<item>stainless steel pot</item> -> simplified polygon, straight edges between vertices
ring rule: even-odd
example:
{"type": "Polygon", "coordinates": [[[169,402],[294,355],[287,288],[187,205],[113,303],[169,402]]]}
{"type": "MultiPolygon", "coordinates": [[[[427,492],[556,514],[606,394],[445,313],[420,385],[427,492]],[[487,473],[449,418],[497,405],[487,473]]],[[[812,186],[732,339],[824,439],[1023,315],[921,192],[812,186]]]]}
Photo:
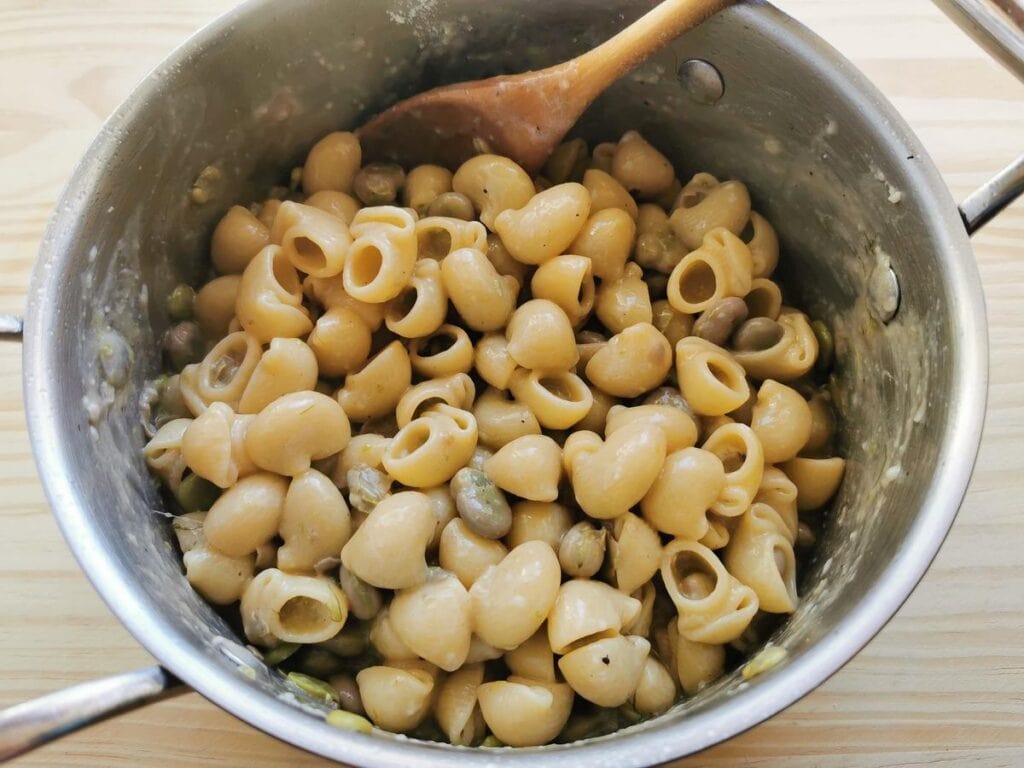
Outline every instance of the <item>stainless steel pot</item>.
{"type": "MultiPolygon", "coordinates": [[[[159,366],[155,342],[167,321],[160,300],[175,282],[198,277],[211,225],[230,203],[251,198],[297,160],[316,137],[340,126],[352,126],[396,99],[436,84],[547,65],[586,50],[652,4],[649,0],[532,0],[420,2],[413,0],[251,0],[194,36],[146,79],[108,122],[71,179],[46,233],[31,287],[25,330],[25,392],[35,456],[56,518],[82,567],[116,615],[163,665],[74,688],[0,713],[0,756],[12,756],[66,731],[188,685],[252,725],[304,749],[358,766],[484,766],[496,763],[495,751],[454,748],[382,733],[368,736],[337,731],[323,722],[323,710],[250,652],[183,579],[178,551],[141,457],[140,391],[159,366]],[[211,201],[199,206],[189,198],[192,183],[208,165],[220,170],[211,201]]],[[[624,767],[662,762],[713,745],[773,715],[811,690],[848,661],[891,617],[921,578],[952,524],[972,471],[986,405],[987,347],[984,301],[967,234],[1022,190],[1024,157],[963,205],[963,219],[919,140],[870,83],[824,42],[772,6],[753,0],[729,9],[675,43],[606,93],[578,126],[584,136],[606,139],[638,127],[686,173],[702,168],[748,181],[757,207],[777,225],[786,253],[786,281],[795,298],[835,326],[848,474],[817,558],[806,574],[803,603],[773,641],[789,650],[784,665],[747,683],[735,672],[661,717],[606,737],[575,744],[500,752],[506,765],[624,767]]],[[[1002,53],[1020,65],[1019,39],[1010,38],[1002,53]]],[[[958,0],[955,5],[987,12],[980,0],[958,0]]]]}

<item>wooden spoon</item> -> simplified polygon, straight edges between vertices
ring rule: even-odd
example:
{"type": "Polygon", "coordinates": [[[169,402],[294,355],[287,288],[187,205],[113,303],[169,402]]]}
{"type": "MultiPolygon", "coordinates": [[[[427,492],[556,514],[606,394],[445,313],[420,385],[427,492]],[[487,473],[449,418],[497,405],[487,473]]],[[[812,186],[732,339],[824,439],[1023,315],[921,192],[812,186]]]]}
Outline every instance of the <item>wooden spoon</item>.
{"type": "Polygon", "coordinates": [[[588,106],[605,89],[675,37],[696,26],[734,0],[666,0],[605,43],[569,61],[542,70],[444,86],[414,96],[396,104],[367,122],[358,132],[366,158],[394,160],[407,167],[430,161],[453,168],[478,153],[489,152],[510,157],[532,174],[538,170],[588,106]]]}

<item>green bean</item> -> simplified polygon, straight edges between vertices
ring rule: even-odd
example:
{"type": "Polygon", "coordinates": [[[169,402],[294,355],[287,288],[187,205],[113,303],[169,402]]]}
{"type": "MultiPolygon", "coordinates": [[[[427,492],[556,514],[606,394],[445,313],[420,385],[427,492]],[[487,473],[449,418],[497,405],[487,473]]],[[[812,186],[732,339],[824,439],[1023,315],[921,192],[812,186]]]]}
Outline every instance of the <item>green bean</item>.
{"type": "Polygon", "coordinates": [[[302,647],[298,643],[283,642],[273,648],[263,653],[263,658],[266,663],[271,666],[277,666],[286,660],[302,647]]]}
{"type": "Polygon", "coordinates": [[[827,325],[822,320],[815,320],[811,323],[811,327],[817,340],[819,349],[814,368],[820,373],[826,373],[831,367],[834,354],[834,339],[832,334],[827,325]]]}
{"type": "Polygon", "coordinates": [[[604,560],[607,534],[605,528],[597,528],[587,521],[576,524],[565,533],[561,540],[558,550],[559,561],[564,572],[570,576],[580,578],[590,578],[599,570],[604,560]]]}
{"type": "Polygon", "coordinates": [[[341,709],[328,713],[325,719],[327,723],[339,729],[368,734],[372,733],[373,727],[371,723],[365,718],[357,714],[341,709]]]}
{"type": "Polygon", "coordinates": [[[339,583],[348,600],[350,613],[358,619],[368,620],[377,615],[381,608],[383,600],[380,591],[375,587],[363,581],[344,566],[339,567],[339,583]]]}
{"type": "Polygon", "coordinates": [[[512,514],[510,507],[502,492],[486,474],[479,470],[466,467],[457,472],[450,482],[451,492],[460,516],[471,530],[479,535],[489,539],[499,539],[506,535],[511,528],[512,514]]]}
{"type": "Polygon", "coordinates": [[[350,674],[338,674],[329,678],[329,682],[339,694],[339,705],[341,709],[360,715],[364,715],[365,711],[362,704],[361,697],[356,681],[350,674]]]}
{"type": "Polygon", "coordinates": [[[175,371],[179,371],[189,364],[202,359],[203,349],[202,336],[198,325],[192,321],[182,321],[169,327],[164,338],[163,347],[169,364],[175,371]]]}
{"type": "Polygon", "coordinates": [[[372,163],[363,167],[356,175],[353,180],[353,191],[363,204],[369,206],[387,205],[394,202],[405,180],[405,174],[401,167],[393,163],[372,163]]]}
{"type": "Polygon", "coordinates": [[[190,320],[193,318],[193,309],[195,296],[195,292],[193,288],[187,284],[181,283],[176,286],[169,295],[167,301],[167,308],[170,319],[175,322],[190,320]]]}
{"type": "Polygon", "coordinates": [[[177,489],[176,498],[179,504],[185,512],[207,511],[221,494],[221,490],[211,482],[195,474],[190,474],[182,480],[177,489]]]}
{"type": "Polygon", "coordinates": [[[725,344],[736,328],[747,318],[748,310],[746,303],[742,299],[735,297],[727,297],[718,300],[697,318],[693,326],[693,335],[697,336],[717,345],[725,344]]]}
{"type": "Polygon", "coordinates": [[[332,702],[338,704],[340,700],[338,693],[330,684],[322,680],[312,676],[297,672],[289,672],[287,676],[289,680],[313,697],[328,702],[332,702]]]}
{"type": "Polygon", "coordinates": [[[746,321],[738,328],[733,336],[733,347],[738,351],[761,351],[769,349],[779,343],[783,335],[783,327],[774,320],[766,317],[757,317],[746,321]]]}
{"type": "Polygon", "coordinates": [[[426,215],[447,217],[470,221],[474,219],[476,214],[472,201],[463,194],[455,192],[445,192],[436,197],[427,208],[426,215]]]}

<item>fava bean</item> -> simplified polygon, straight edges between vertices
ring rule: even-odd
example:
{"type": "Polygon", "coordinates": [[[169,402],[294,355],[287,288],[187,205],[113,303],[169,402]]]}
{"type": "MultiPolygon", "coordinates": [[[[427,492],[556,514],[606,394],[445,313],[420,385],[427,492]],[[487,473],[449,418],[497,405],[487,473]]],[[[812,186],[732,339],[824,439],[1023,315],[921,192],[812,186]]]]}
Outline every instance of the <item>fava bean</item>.
{"type": "Polygon", "coordinates": [[[371,163],[362,168],[353,179],[353,192],[365,206],[377,206],[391,204],[396,200],[398,193],[405,181],[405,174],[401,167],[392,163],[371,163]]]}
{"type": "Polygon", "coordinates": [[[566,532],[561,540],[558,550],[559,561],[564,573],[577,578],[590,578],[599,570],[604,560],[607,532],[602,528],[598,528],[585,521],[576,524],[566,532]]]}
{"type": "Polygon", "coordinates": [[[185,512],[205,511],[209,509],[221,494],[221,490],[212,483],[196,474],[190,474],[182,480],[178,487],[176,497],[179,504],[185,512]]]}
{"type": "Polygon", "coordinates": [[[382,605],[382,597],[380,591],[375,587],[363,581],[343,566],[339,566],[339,584],[348,599],[350,613],[358,619],[367,620],[377,615],[382,605]]]}
{"type": "Polygon", "coordinates": [[[455,192],[446,192],[437,196],[430,204],[427,210],[427,216],[438,216],[454,218],[471,222],[475,217],[475,211],[472,201],[463,194],[455,192]]]}
{"type": "Polygon", "coordinates": [[[164,337],[163,348],[169,364],[174,370],[179,371],[189,364],[197,362],[202,358],[203,354],[202,334],[197,324],[192,321],[182,321],[169,327],[164,337]]]}
{"type": "Polygon", "coordinates": [[[717,345],[725,344],[736,328],[747,319],[748,311],[747,305],[742,299],[735,297],[727,297],[717,301],[697,318],[693,326],[693,334],[710,342],[717,345]]]}
{"type": "Polygon", "coordinates": [[[339,694],[339,705],[341,709],[361,716],[365,714],[358,687],[353,677],[347,674],[342,674],[329,677],[329,682],[339,694]]]}
{"type": "Polygon", "coordinates": [[[391,485],[393,481],[391,477],[377,469],[364,464],[359,464],[348,470],[346,478],[349,489],[349,503],[356,510],[369,514],[390,492],[391,485]]]}
{"type": "Polygon", "coordinates": [[[500,539],[509,532],[512,521],[511,509],[503,493],[489,477],[481,470],[465,467],[457,472],[451,481],[450,486],[460,516],[473,532],[488,539],[500,539]]]}
{"type": "Polygon", "coordinates": [[[660,226],[652,230],[639,234],[634,249],[634,258],[643,268],[669,274],[686,254],[687,249],[668,226],[660,226]]]}
{"type": "Polygon", "coordinates": [[[175,322],[191,320],[193,316],[193,307],[195,296],[195,292],[193,287],[183,283],[176,286],[169,295],[167,301],[167,308],[170,319],[175,322]]]}
{"type": "Polygon", "coordinates": [[[733,336],[733,348],[739,351],[761,351],[769,349],[774,346],[782,339],[783,333],[782,326],[774,320],[766,317],[757,317],[746,321],[738,328],[733,336]]]}

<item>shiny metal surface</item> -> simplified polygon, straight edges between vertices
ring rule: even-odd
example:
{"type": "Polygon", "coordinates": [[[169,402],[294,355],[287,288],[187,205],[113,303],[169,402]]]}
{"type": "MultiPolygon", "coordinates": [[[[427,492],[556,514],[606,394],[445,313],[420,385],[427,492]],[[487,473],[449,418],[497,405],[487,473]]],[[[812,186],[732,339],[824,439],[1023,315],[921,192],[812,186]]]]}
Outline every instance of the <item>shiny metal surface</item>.
{"type": "Polygon", "coordinates": [[[9,315],[0,315],[0,341],[4,340],[13,341],[21,341],[23,333],[23,321],[20,317],[9,315]]]}
{"type": "Polygon", "coordinates": [[[782,710],[837,670],[886,623],[923,575],[951,525],[969,478],[980,437],[986,397],[987,341],[983,298],[969,243],[953,201],[916,136],[863,76],[821,40],[768,4],[752,0],[729,10],[682,38],[602,96],[578,126],[582,136],[604,140],[636,127],[675,161],[681,176],[699,169],[748,181],[756,208],[776,224],[783,244],[788,295],[833,325],[848,474],[815,560],[804,575],[802,605],[772,640],[789,651],[785,664],[747,683],[735,672],[659,718],[586,743],[496,752],[454,748],[386,734],[368,736],[337,731],[322,722],[323,708],[259,660],[185,583],[176,546],[141,457],[140,392],[159,366],[155,340],[167,322],[161,299],[176,281],[202,276],[208,233],[225,208],[284,176],[318,135],[354,125],[396,99],[440,83],[547,65],[576,54],[605,38],[653,3],[624,0],[510,0],[500,3],[453,0],[442,7],[408,0],[295,0],[289,3],[253,0],[196,35],[147,78],[104,128],[67,187],[41,248],[26,318],[25,392],[35,455],[55,516],[82,567],[120,620],[169,670],[213,701],[256,727],[308,750],[357,766],[520,766],[619,768],[662,762],[723,740],[782,710]],[[720,71],[728,87],[717,105],[694,105],[674,75],[679,61],[704,58],[720,71]],[[869,276],[882,267],[902,278],[899,311],[887,326],[874,319],[867,301],[869,276]],[[98,361],[98,338],[124,340],[129,375],[111,377],[98,361]],[[194,179],[210,164],[223,173],[210,204],[195,206],[188,193],[194,179]]]}
{"type": "Polygon", "coordinates": [[[961,214],[968,232],[972,233],[982,226],[1024,192],[1024,153],[1002,171],[963,200],[960,205],[961,214]]]}
{"type": "Polygon", "coordinates": [[[157,700],[172,692],[182,692],[186,690],[175,678],[160,667],[151,667],[85,683],[0,711],[0,762],[8,760],[80,727],[98,722],[119,712],[157,700]]]}
{"type": "Polygon", "coordinates": [[[689,59],[681,64],[677,73],[679,80],[692,100],[699,104],[708,105],[714,105],[724,94],[725,85],[719,72],[711,63],[701,59],[689,59]]]}
{"type": "Polygon", "coordinates": [[[934,0],[935,4],[982,47],[998,60],[1019,78],[1024,80],[1024,5],[1018,0],[934,0]]]}

